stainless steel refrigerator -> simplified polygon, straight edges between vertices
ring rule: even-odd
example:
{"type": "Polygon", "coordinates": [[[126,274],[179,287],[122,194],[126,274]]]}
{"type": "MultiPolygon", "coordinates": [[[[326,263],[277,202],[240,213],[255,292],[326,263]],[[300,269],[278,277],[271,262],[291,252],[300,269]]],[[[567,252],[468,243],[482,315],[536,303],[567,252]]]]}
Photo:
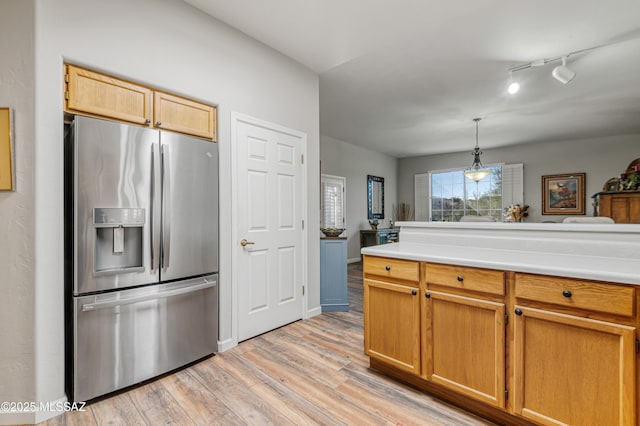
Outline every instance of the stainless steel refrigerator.
{"type": "Polygon", "coordinates": [[[76,116],[65,137],[65,232],[67,337],[67,392],[74,401],[85,401],[151,378],[217,352],[218,327],[218,144],[188,136],[98,119],[76,116]]]}

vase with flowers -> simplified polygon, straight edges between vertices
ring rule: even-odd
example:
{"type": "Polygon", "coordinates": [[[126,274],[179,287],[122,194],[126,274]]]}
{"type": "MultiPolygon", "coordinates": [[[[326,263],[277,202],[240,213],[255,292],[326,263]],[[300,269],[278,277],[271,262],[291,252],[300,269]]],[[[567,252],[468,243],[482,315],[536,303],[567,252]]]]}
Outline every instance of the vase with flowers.
{"type": "Polygon", "coordinates": [[[524,218],[528,217],[528,211],[529,205],[513,204],[504,209],[504,222],[523,222],[524,218]]]}

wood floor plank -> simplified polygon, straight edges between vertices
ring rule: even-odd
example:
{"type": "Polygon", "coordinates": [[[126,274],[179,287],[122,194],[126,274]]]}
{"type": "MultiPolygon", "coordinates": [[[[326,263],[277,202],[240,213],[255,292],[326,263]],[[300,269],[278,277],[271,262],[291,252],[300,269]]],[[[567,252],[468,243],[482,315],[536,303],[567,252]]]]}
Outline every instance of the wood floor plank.
{"type": "Polygon", "coordinates": [[[294,425],[294,423],[284,416],[276,409],[268,404],[257,395],[253,393],[250,387],[245,386],[229,374],[224,373],[226,377],[225,386],[220,386],[220,382],[215,379],[220,375],[215,364],[203,362],[192,367],[192,373],[217,399],[221,400],[224,404],[247,424],[254,425],[294,425]]]}
{"type": "Polygon", "coordinates": [[[244,355],[249,359],[257,366],[262,369],[277,377],[282,381],[287,383],[291,390],[301,395],[307,399],[315,401],[315,404],[327,410],[339,421],[348,424],[384,424],[384,419],[361,408],[360,405],[345,400],[334,390],[338,383],[333,386],[328,386],[322,383],[315,381],[301,380],[301,372],[293,366],[284,365],[271,357],[264,356],[266,354],[258,349],[244,355]]]}
{"type": "MultiPolygon", "coordinates": [[[[231,421],[231,417],[237,417],[223,402],[219,400],[187,370],[182,370],[163,378],[158,382],[167,390],[195,424],[227,424],[231,421]]],[[[237,424],[242,424],[241,419],[237,418],[237,424]]]]}
{"type": "Polygon", "coordinates": [[[144,419],[145,423],[149,425],[170,424],[180,424],[186,420],[187,424],[191,423],[186,412],[159,381],[154,381],[144,386],[138,387],[133,389],[127,393],[137,408],[144,419]]]}
{"type": "MultiPolygon", "coordinates": [[[[147,424],[135,405],[128,392],[122,394],[118,394],[107,399],[104,399],[89,405],[95,419],[97,425],[104,425],[108,424],[117,425],[143,425],[147,424]]],[[[71,415],[76,413],[65,413],[72,417],[76,417],[71,415]]],[[[83,424],[78,421],[76,424],[83,424]]]]}
{"type": "Polygon", "coordinates": [[[48,426],[96,426],[97,424],[91,407],[84,406],[83,411],[66,412],[47,421],[44,423],[48,426]]]}

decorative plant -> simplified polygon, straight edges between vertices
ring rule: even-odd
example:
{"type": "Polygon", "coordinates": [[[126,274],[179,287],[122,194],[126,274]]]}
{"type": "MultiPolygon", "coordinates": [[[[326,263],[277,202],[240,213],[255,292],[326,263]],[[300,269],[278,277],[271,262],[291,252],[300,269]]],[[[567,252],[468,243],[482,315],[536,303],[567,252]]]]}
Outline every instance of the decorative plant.
{"type": "Polygon", "coordinates": [[[529,206],[527,205],[514,204],[505,209],[504,216],[506,221],[511,222],[521,222],[524,218],[528,217],[528,210],[529,206]]]}
{"type": "Polygon", "coordinates": [[[636,172],[632,174],[625,173],[621,175],[625,177],[623,177],[620,182],[620,186],[622,190],[636,190],[640,189],[640,172],[636,172]]]}
{"type": "Polygon", "coordinates": [[[406,203],[400,203],[397,206],[393,205],[393,221],[408,221],[413,220],[414,214],[413,208],[410,204],[406,203]]]}

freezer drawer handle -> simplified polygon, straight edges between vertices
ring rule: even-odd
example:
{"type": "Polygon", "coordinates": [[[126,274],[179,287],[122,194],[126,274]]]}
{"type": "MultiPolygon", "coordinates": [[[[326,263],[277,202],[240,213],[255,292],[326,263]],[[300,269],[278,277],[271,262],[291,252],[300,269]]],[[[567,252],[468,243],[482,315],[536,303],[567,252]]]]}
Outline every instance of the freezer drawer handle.
{"type": "Polygon", "coordinates": [[[122,305],[137,303],[149,300],[176,296],[201,290],[217,286],[217,281],[208,281],[204,278],[204,283],[188,287],[140,296],[108,301],[84,304],[82,307],[83,312],[91,311],[99,309],[110,308],[122,305]]]}

